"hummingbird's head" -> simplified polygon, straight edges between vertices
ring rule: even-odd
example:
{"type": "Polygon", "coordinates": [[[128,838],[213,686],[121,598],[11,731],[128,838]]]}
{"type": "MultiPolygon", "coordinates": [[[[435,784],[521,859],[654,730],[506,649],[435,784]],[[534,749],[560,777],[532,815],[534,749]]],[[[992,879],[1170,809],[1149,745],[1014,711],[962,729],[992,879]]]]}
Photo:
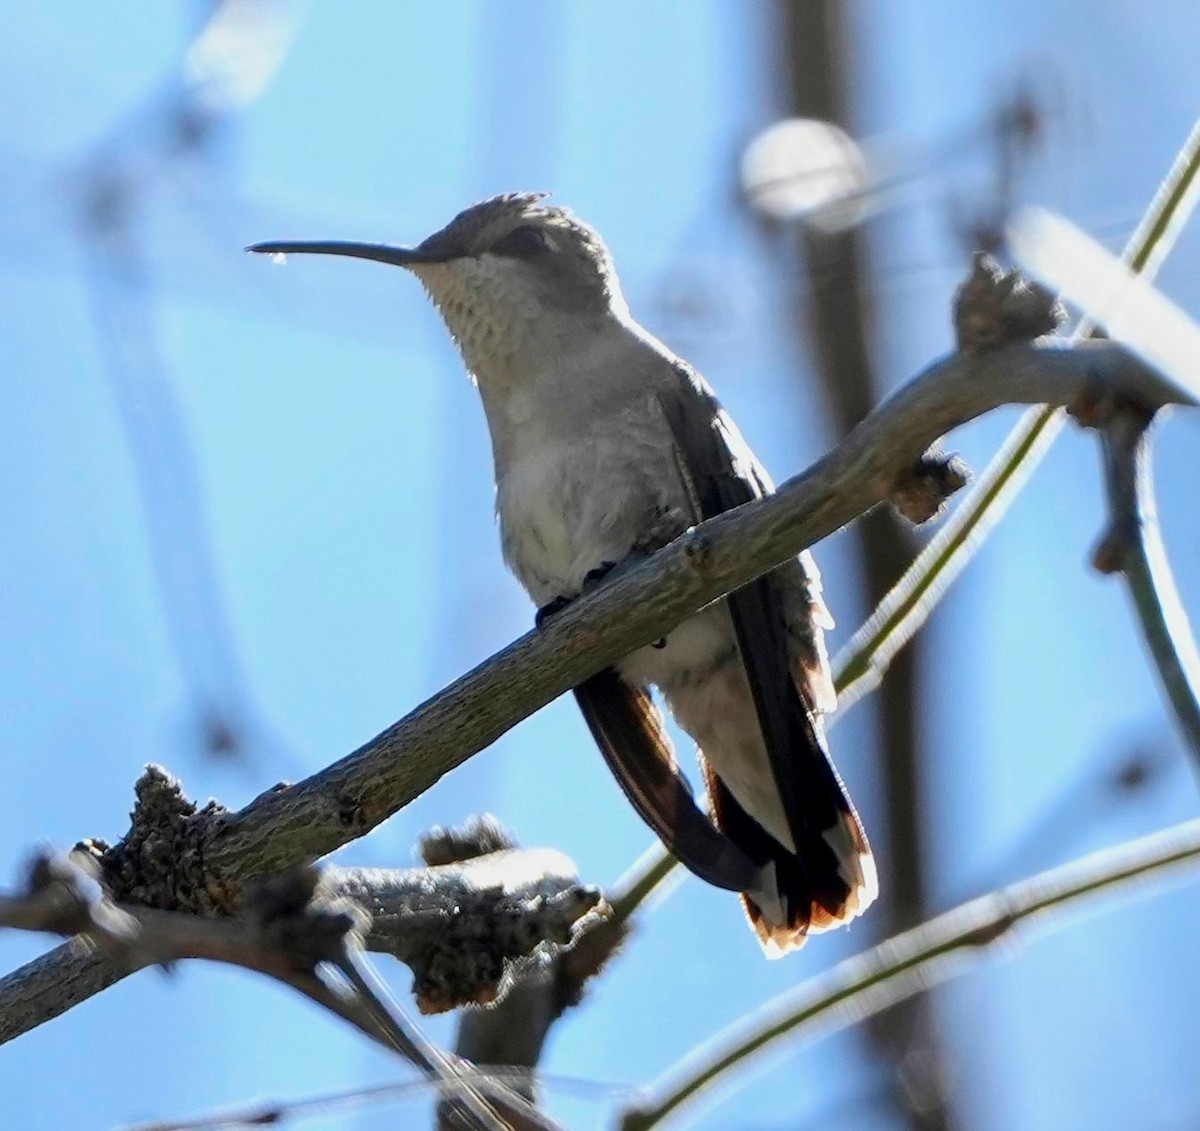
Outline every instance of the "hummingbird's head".
{"type": "Polygon", "coordinates": [[[511,193],[484,200],[459,213],[449,224],[414,247],[338,242],[273,242],[254,245],[247,250],[265,253],[326,253],[368,258],[405,267],[418,277],[432,298],[464,356],[469,369],[484,381],[494,372],[516,368],[538,368],[545,357],[557,354],[579,332],[580,320],[600,321],[626,311],[610,254],[596,231],[565,209],[544,203],[545,193],[511,193]]]}

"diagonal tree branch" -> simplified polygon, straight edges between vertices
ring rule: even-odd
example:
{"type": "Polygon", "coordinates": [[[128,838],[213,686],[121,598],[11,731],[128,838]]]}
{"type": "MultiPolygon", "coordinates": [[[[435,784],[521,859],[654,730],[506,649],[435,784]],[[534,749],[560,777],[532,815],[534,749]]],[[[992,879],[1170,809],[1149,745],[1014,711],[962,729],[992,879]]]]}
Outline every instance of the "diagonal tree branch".
{"type": "Polygon", "coordinates": [[[237,814],[220,818],[206,847],[205,860],[215,872],[235,877],[271,873],[300,859],[320,856],[369,831],[530,714],[623,655],[667,633],[696,610],[757,577],[891,497],[895,483],[945,432],[1006,403],[1071,404],[1082,395],[1109,388],[1151,408],[1168,403],[1193,404],[1193,395],[1113,342],[1094,342],[1071,349],[1020,345],[982,354],[955,354],[935,364],[869,415],[829,454],[766,498],[731,511],[693,529],[642,564],[625,571],[458,680],[354,753],[298,784],[264,794],[237,814]]]}
{"type": "MultiPolygon", "coordinates": [[[[891,497],[930,445],[951,429],[1006,403],[1069,404],[1109,392],[1152,410],[1166,404],[1196,404],[1195,396],[1115,342],[1099,341],[1068,348],[1016,344],[993,351],[957,353],[937,362],[871,413],[825,457],[767,497],[720,516],[692,530],[638,566],[620,574],[458,680],[358,750],[298,784],[271,789],[234,814],[207,809],[188,818],[193,851],[202,873],[200,887],[230,901],[246,879],[268,875],[323,855],[365,834],[530,714],[623,655],[666,634],[695,611],[767,571],[891,497]]],[[[8,1040],[116,980],[114,974],[61,949],[0,981],[0,1037],[8,1040]],[[59,970],[71,972],[69,1000],[51,987],[59,970]],[[19,1003],[20,1024],[13,1022],[9,1004],[19,1003]]]]}

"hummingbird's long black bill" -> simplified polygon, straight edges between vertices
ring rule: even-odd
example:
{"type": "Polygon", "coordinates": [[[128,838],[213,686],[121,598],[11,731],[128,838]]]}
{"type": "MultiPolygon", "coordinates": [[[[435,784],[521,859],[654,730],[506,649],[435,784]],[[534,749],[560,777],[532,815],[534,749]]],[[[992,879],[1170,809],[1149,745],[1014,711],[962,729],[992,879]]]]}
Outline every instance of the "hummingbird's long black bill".
{"type": "Polygon", "coordinates": [[[406,268],[425,264],[445,262],[448,256],[408,247],[349,241],[267,241],[249,245],[245,251],[261,254],[316,254],[363,258],[406,268]]]}

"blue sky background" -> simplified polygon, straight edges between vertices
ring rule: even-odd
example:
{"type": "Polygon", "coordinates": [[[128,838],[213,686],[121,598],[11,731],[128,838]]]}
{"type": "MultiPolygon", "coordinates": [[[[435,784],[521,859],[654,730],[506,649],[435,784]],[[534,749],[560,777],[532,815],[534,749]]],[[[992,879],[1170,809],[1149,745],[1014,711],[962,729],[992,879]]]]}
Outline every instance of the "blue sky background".
{"type": "MultiPolygon", "coordinates": [[[[774,9],[764,2],[314,4],[300,10],[293,47],[264,94],[231,122],[213,156],[172,171],[139,212],[164,377],[185,431],[154,467],[148,511],[129,438],[164,418],[150,391],[118,397],[102,349],[77,222],[83,160],[119,128],[138,139],[140,113],[174,69],[198,14],[186,5],[12,0],[0,10],[0,329],[7,351],[0,406],[0,860],[11,878],[31,846],[124,832],[134,778],[148,760],[178,772],[191,796],[238,806],[280,778],[297,778],[346,753],[529,626],[532,610],[499,561],[483,415],[441,328],[413,280],[372,265],[298,259],[282,270],[240,252],[252,240],[300,235],[419,240],[477,197],[515,188],[549,188],[606,235],[636,314],[708,375],[778,479],[802,469],[832,438],[789,334],[791,283],[735,197],[735,163],[744,141],[777,116],[774,9]],[[165,603],[152,563],[154,501],[165,529],[209,547],[224,617],[173,630],[195,571],[168,567],[177,598],[165,603]],[[228,705],[253,739],[248,762],[231,765],[206,756],[198,739],[196,686],[228,705]],[[170,500],[194,466],[204,528],[170,500]]],[[[1104,521],[1094,441],[1070,431],[932,624],[932,697],[912,707],[929,719],[931,886],[938,903],[1194,814],[1197,794],[1117,583],[1089,573],[1085,557],[1104,521]],[[1134,801],[1109,798],[1095,768],[1142,747],[1162,753],[1165,771],[1134,801]]],[[[1120,247],[1200,109],[1200,10],[1185,2],[856,3],[852,5],[861,131],[909,144],[939,141],[977,120],[1018,76],[1031,76],[1050,101],[1049,142],[1022,191],[1120,247]]],[[[1200,1111],[1200,980],[1194,963],[1198,889],[1180,886],[1135,904],[1102,903],[1057,934],[1008,951],[936,995],[962,1124],[972,1128],[1186,1128],[1200,1111]]],[[[7,1126],[87,1129],[406,1077],[402,1068],[302,1002],[245,974],[191,966],[169,979],[145,972],[0,1051],[7,1126]]],[[[635,941],[554,1035],[547,1072],[631,1086],[650,1081],[706,1034],[872,941],[870,922],[818,940],[789,962],[764,963],[734,900],[688,879],[643,918],[635,941]]],[[[562,847],[590,882],[612,883],[651,840],[609,778],[569,700],[541,711],[342,857],[407,866],[420,831],[488,809],[528,843],[562,847]]],[[[878,370],[891,386],[949,347],[949,296],[964,267],[940,190],[873,224],[878,370]]],[[[751,1086],[689,1118],[700,1128],[890,1127],[879,1067],[854,1033],[786,1051],[751,1086]]],[[[1197,421],[1176,416],[1159,431],[1160,510],[1186,602],[1200,603],[1200,526],[1194,517],[1197,421]]],[[[878,811],[864,726],[852,716],[835,731],[835,754],[869,823],[878,811]]],[[[843,641],[864,613],[843,537],[817,549],[843,641]]],[[[1195,312],[1199,243],[1186,234],[1162,275],[1162,288],[1195,312]]],[[[551,1110],[573,1128],[607,1126],[614,1101],[551,1091],[551,1110]]],[[[423,1124],[423,1101],[304,1124],[365,1129],[423,1124]]],[[[979,468],[1016,416],[999,413],[953,438],[979,468]]],[[[8,969],[44,950],[44,939],[0,937],[0,964],[8,969]]],[[[979,173],[967,163],[937,181],[967,190],[979,173]]],[[[439,1018],[428,1031],[449,1041],[452,1023],[439,1018]]],[[[408,972],[383,967],[400,992],[408,972]]]]}

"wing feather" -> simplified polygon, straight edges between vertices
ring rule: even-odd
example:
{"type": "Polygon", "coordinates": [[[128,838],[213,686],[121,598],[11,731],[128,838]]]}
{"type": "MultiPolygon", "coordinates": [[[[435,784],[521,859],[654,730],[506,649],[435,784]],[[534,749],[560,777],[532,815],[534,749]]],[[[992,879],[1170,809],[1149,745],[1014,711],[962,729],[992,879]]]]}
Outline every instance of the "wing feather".
{"type": "Polygon", "coordinates": [[[686,868],[713,885],[732,891],[754,890],[761,883],[760,868],[698,808],[685,778],[679,772],[661,715],[647,692],[632,685],[612,669],[606,669],[575,689],[576,700],[607,763],[634,808],[686,868]]]}
{"type": "MultiPolygon", "coordinates": [[[[757,861],[768,853],[775,865],[777,891],[786,904],[788,927],[778,932],[780,949],[799,944],[808,928],[821,929],[852,914],[859,879],[844,868],[830,831],[849,825],[853,851],[869,853],[858,819],[825,749],[823,733],[811,706],[825,699],[818,685],[800,694],[789,649],[787,612],[777,580],[769,573],[730,595],[728,605],[767,754],[796,852],[777,844],[748,816],[709,766],[705,770],[718,824],[757,861]]],[[[660,398],[698,518],[707,519],[762,496],[771,487],[718,402],[699,378],[685,370],[680,378],[687,383],[678,396],[660,398]]],[[[746,905],[760,937],[772,935],[751,899],[746,905]]]]}

